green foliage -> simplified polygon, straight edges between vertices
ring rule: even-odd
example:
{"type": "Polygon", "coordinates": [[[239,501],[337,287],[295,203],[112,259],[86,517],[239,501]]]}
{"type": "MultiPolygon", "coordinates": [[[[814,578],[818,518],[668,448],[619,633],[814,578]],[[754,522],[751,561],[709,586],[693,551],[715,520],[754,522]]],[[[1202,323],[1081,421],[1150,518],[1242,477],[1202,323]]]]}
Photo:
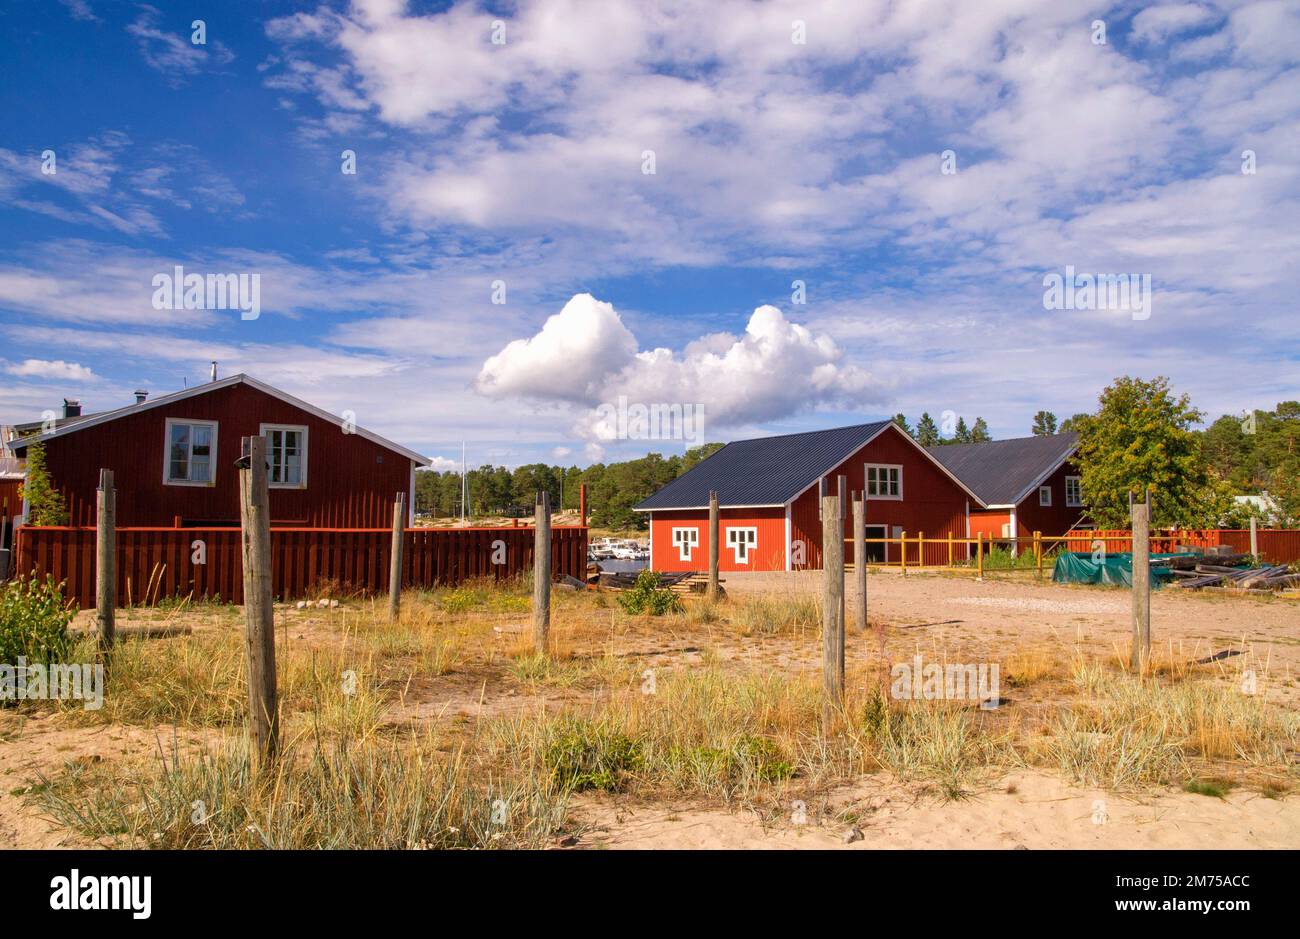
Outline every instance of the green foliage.
{"type": "Polygon", "coordinates": [[[1043,410],[1039,410],[1034,416],[1031,431],[1032,435],[1037,436],[1048,436],[1056,434],[1058,425],[1056,415],[1049,411],[1043,410]]]}
{"type": "Polygon", "coordinates": [[[970,442],[975,443],[979,443],[988,442],[992,440],[986,421],[981,417],[977,417],[970,433],[970,442]]]}
{"type": "Polygon", "coordinates": [[[1099,399],[1099,410],[1080,425],[1079,458],[1083,496],[1093,520],[1102,528],[1124,528],[1129,524],[1128,494],[1142,495],[1149,486],[1155,491],[1153,527],[1213,527],[1231,504],[1230,494],[1207,471],[1196,434],[1190,428],[1203,417],[1201,412],[1192,407],[1188,395],[1174,396],[1164,376],[1150,381],[1122,376],[1104,390],[1099,399]]]}
{"type": "Polygon", "coordinates": [[[939,429],[928,412],[924,412],[917,426],[916,435],[917,442],[926,448],[941,443],[939,429]]]}
{"type": "MultiPolygon", "coordinates": [[[[1203,454],[1211,473],[1225,481],[1235,494],[1260,494],[1266,492],[1277,505],[1281,517],[1275,520],[1285,525],[1300,523],[1300,401],[1278,402],[1273,411],[1257,409],[1246,415],[1224,415],[1209,426],[1200,436],[1203,454]]],[[[1224,523],[1233,527],[1243,527],[1252,515],[1265,524],[1270,521],[1265,514],[1247,507],[1236,506],[1224,523]]]]}
{"type": "Polygon", "coordinates": [[[559,732],[546,748],[544,758],[554,784],[562,790],[577,792],[592,789],[612,792],[622,789],[629,776],[639,768],[643,759],[642,748],[635,740],[602,724],[581,720],[575,720],[559,732]]]}
{"type": "Polygon", "coordinates": [[[893,416],[893,422],[898,425],[901,429],[909,435],[915,438],[918,434],[911,428],[904,414],[900,413],[893,416]]]}
{"type": "Polygon", "coordinates": [[[633,587],[618,594],[618,601],[624,611],[633,615],[648,613],[654,615],[661,615],[671,612],[680,612],[683,608],[680,599],[669,589],[660,587],[658,575],[651,570],[643,570],[638,576],[633,587]]]}
{"type": "Polygon", "coordinates": [[[44,582],[34,577],[29,579],[20,578],[0,587],[0,662],[16,665],[19,656],[24,657],[28,664],[51,664],[66,661],[72,646],[72,639],[66,630],[75,613],[64,600],[60,584],[48,577],[44,582]]]}
{"type": "Polygon", "coordinates": [[[63,495],[55,486],[47,468],[43,444],[36,443],[28,446],[26,460],[26,477],[19,491],[19,497],[27,500],[31,523],[40,526],[67,525],[69,517],[63,495]]]}

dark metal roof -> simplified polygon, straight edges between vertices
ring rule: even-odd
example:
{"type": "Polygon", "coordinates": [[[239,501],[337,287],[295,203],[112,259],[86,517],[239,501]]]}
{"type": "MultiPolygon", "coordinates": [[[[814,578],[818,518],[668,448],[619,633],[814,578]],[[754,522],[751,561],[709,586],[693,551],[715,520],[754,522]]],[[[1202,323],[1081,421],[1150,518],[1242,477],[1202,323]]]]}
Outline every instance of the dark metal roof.
{"type": "Polygon", "coordinates": [[[890,424],[888,420],[847,427],[731,442],[635,507],[640,510],[707,507],[709,491],[717,491],[721,506],[768,506],[783,505],[846,459],[869,439],[890,424]]]}
{"type": "Polygon", "coordinates": [[[1038,481],[1048,475],[1077,449],[1077,434],[1069,432],[1063,434],[1027,437],[981,443],[940,445],[926,448],[932,455],[988,505],[1006,505],[1018,503],[1038,481]]]}

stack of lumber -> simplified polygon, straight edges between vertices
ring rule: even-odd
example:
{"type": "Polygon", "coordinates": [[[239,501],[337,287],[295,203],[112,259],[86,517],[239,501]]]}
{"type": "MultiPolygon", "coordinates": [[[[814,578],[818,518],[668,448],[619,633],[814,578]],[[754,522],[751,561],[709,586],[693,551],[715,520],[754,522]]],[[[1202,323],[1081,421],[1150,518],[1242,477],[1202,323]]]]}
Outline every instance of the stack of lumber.
{"type": "MultiPolygon", "coordinates": [[[[661,572],[657,574],[660,588],[665,587],[678,594],[703,593],[707,586],[707,572],[661,572]]],[[[617,589],[631,588],[636,582],[639,572],[614,573],[602,571],[599,575],[599,586],[617,589]]]]}
{"type": "Polygon", "coordinates": [[[1243,568],[1202,562],[1195,564],[1191,570],[1177,569],[1173,571],[1180,587],[1191,589],[1200,589],[1210,587],[1223,587],[1239,591],[1266,592],[1300,586],[1300,573],[1292,573],[1286,565],[1269,566],[1257,568],[1243,568]]]}

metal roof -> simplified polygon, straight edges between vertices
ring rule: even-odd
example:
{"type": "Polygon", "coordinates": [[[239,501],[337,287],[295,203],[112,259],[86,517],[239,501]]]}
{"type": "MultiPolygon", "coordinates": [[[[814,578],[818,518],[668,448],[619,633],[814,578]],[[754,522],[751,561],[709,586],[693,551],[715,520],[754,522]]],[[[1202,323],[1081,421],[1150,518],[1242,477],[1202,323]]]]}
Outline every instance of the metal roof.
{"type": "Polygon", "coordinates": [[[696,508],[708,507],[709,491],[717,491],[720,505],[735,507],[784,506],[891,424],[890,420],[870,423],[826,430],[738,441],[728,444],[636,506],[637,510],[696,508]]]}
{"type": "MultiPolygon", "coordinates": [[[[65,420],[53,432],[13,440],[8,443],[11,451],[25,450],[30,444],[49,440],[164,405],[238,384],[244,384],[330,422],[339,422],[338,416],[240,372],[232,376],[192,387],[114,410],[65,420]]],[[[355,434],[425,466],[431,465],[429,458],[360,427],[355,427],[355,434]]]]}
{"type": "Polygon", "coordinates": [[[927,451],[977,495],[988,506],[1016,505],[1078,449],[1077,433],[1063,433],[970,444],[951,444],[928,447],[927,451]]]}

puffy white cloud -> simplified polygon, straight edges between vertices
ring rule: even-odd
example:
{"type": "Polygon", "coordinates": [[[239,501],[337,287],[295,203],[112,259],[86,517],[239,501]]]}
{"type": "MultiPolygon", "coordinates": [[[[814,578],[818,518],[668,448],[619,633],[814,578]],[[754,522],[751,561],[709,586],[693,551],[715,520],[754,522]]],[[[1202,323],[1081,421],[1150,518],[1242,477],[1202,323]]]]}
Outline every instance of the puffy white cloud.
{"type": "Polygon", "coordinates": [[[582,293],[574,297],[531,338],[515,340],[485,362],[475,385],[480,393],[588,406],[573,428],[577,435],[593,443],[628,437],[627,410],[635,407],[674,409],[688,420],[706,424],[712,429],[737,428],[785,418],[822,405],[845,404],[851,407],[882,402],[884,384],[859,366],[847,362],[834,340],[787,319],[778,308],[766,304],[753,311],[742,336],[710,334],[687,344],[680,354],[664,347],[637,351],[636,341],[613,306],[582,293]]]}
{"type": "Polygon", "coordinates": [[[97,378],[92,369],[77,363],[61,360],[46,360],[30,358],[9,367],[5,370],[16,376],[79,382],[93,381],[97,378]]]}
{"type": "Polygon", "coordinates": [[[1170,37],[1207,24],[1215,19],[1216,15],[1209,9],[1197,3],[1171,3],[1149,7],[1138,13],[1132,20],[1131,29],[1134,39],[1143,42],[1162,42],[1170,37]]]}

